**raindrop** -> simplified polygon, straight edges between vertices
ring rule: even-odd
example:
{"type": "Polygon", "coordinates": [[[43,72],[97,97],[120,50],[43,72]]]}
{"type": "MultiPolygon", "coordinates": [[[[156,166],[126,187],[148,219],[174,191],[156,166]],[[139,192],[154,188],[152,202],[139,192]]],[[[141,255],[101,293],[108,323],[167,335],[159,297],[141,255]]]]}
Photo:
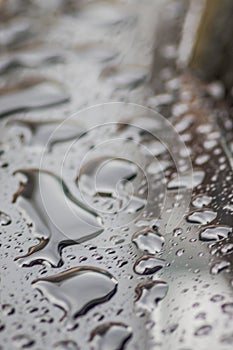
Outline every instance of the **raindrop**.
{"type": "Polygon", "coordinates": [[[98,350],[121,350],[125,349],[125,346],[132,336],[132,329],[128,326],[122,323],[114,322],[109,322],[99,326],[92,331],[90,336],[90,340],[91,342],[95,341],[95,349],[98,350]]]}
{"type": "Polygon", "coordinates": [[[192,202],[193,206],[198,207],[196,208],[201,208],[209,205],[212,200],[212,197],[205,195],[199,195],[195,197],[192,202]]]}
{"type": "Polygon", "coordinates": [[[222,271],[226,269],[226,268],[230,266],[230,262],[225,260],[221,260],[220,262],[220,260],[216,262],[211,266],[210,273],[214,275],[218,274],[222,271]]]}
{"type": "Polygon", "coordinates": [[[147,255],[140,258],[135,262],[134,266],[134,270],[137,274],[142,275],[147,275],[154,274],[165,266],[165,262],[164,260],[147,255]]]}
{"type": "Polygon", "coordinates": [[[84,131],[80,124],[78,122],[70,121],[63,120],[39,121],[24,119],[9,119],[6,125],[15,128],[19,127],[28,130],[30,135],[25,135],[26,139],[27,137],[26,143],[27,145],[34,146],[46,147],[49,151],[58,143],[67,142],[82,136],[84,131]]]}
{"type": "Polygon", "coordinates": [[[27,335],[23,334],[18,334],[20,335],[15,335],[12,339],[15,345],[16,346],[21,349],[24,349],[31,348],[35,343],[36,342],[27,335]]]}
{"type": "Polygon", "coordinates": [[[70,322],[73,323],[74,319],[87,313],[92,308],[97,305],[107,301],[116,293],[118,281],[109,273],[105,270],[98,268],[86,266],[82,266],[73,268],[52,276],[35,280],[33,284],[50,302],[64,310],[65,315],[67,315],[70,322]]]}
{"type": "Polygon", "coordinates": [[[142,231],[140,231],[135,233],[132,239],[132,242],[135,243],[138,248],[142,251],[152,255],[158,252],[160,252],[164,243],[164,237],[159,234],[158,232],[154,232],[154,231],[150,229],[146,229],[142,231]]]}
{"type": "Polygon", "coordinates": [[[23,111],[39,108],[42,108],[64,103],[69,101],[69,97],[62,86],[57,83],[49,81],[37,80],[39,81],[25,82],[21,82],[18,86],[6,88],[0,92],[0,116],[4,116],[18,112],[23,111]]]}
{"type": "Polygon", "coordinates": [[[2,226],[6,226],[10,224],[11,224],[11,219],[9,215],[1,211],[0,212],[0,225],[2,226]]]}
{"type": "Polygon", "coordinates": [[[176,175],[168,184],[168,189],[172,190],[182,188],[191,189],[201,184],[203,180],[205,175],[204,171],[200,170],[194,170],[192,174],[191,172],[184,174],[176,175]]]}
{"type": "Polygon", "coordinates": [[[122,66],[110,66],[106,68],[103,69],[100,76],[103,79],[107,79],[113,83],[117,88],[125,88],[134,89],[140,85],[145,81],[147,77],[148,71],[145,66],[129,65],[124,65],[122,66]]]}
{"type": "Polygon", "coordinates": [[[136,289],[135,290],[137,297],[136,301],[135,302],[138,308],[150,312],[154,310],[159,301],[163,299],[166,295],[168,290],[168,286],[166,282],[160,281],[151,281],[147,282],[143,282],[137,285],[136,289]]]}
{"type": "Polygon", "coordinates": [[[107,196],[117,196],[117,186],[119,183],[123,184],[128,181],[132,180],[137,176],[138,170],[137,166],[130,162],[126,160],[118,158],[101,157],[91,161],[86,164],[81,168],[80,172],[76,181],[77,186],[88,193],[92,195],[107,196]]]}
{"type": "Polygon", "coordinates": [[[228,237],[231,232],[232,232],[232,228],[227,226],[217,226],[214,225],[203,228],[199,233],[199,239],[202,241],[217,241],[222,240],[228,237]]]}
{"type": "Polygon", "coordinates": [[[184,254],[185,250],[184,249],[180,249],[176,251],[176,255],[180,257],[181,256],[184,254]]]}
{"type": "Polygon", "coordinates": [[[13,200],[20,208],[26,212],[34,223],[34,232],[35,237],[39,238],[39,244],[29,249],[28,253],[24,256],[16,258],[22,266],[29,266],[46,261],[53,266],[60,266],[62,263],[61,254],[62,250],[65,246],[82,243],[99,235],[103,230],[99,223],[100,220],[95,213],[91,211],[78,201],[70,192],[63,181],[53,173],[47,171],[35,169],[21,170],[16,172],[26,176],[26,182],[20,182],[19,189],[15,194],[13,200]]]}
{"type": "Polygon", "coordinates": [[[208,325],[204,325],[200,327],[195,331],[194,335],[197,336],[204,336],[208,335],[211,331],[212,330],[212,326],[208,325]]]}
{"type": "Polygon", "coordinates": [[[231,316],[233,316],[233,304],[232,302],[230,303],[226,303],[221,306],[223,312],[231,316]]]}
{"type": "Polygon", "coordinates": [[[77,344],[77,343],[71,340],[63,340],[65,341],[60,341],[54,344],[54,348],[57,350],[80,350],[80,348],[77,344]]]}
{"type": "Polygon", "coordinates": [[[210,209],[200,209],[193,211],[187,215],[187,221],[191,223],[204,225],[210,223],[217,217],[217,213],[210,209]]]}

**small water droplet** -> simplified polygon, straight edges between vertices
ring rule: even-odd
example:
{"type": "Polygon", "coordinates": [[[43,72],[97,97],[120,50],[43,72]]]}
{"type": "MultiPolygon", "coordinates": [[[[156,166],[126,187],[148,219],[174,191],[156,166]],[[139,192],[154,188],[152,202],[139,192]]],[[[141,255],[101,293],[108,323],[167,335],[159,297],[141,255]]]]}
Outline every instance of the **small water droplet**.
{"type": "Polygon", "coordinates": [[[10,224],[11,224],[11,219],[9,215],[1,211],[0,212],[0,225],[2,226],[6,226],[10,224]]]}
{"type": "Polygon", "coordinates": [[[184,254],[185,250],[184,249],[180,249],[176,251],[176,255],[180,257],[181,256],[184,254]]]}
{"type": "Polygon", "coordinates": [[[212,330],[212,326],[208,325],[204,325],[200,327],[195,331],[194,335],[197,336],[205,336],[209,334],[210,334],[211,330],[212,330]]]}
{"type": "Polygon", "coordinates": [[[233,316],[233,303],[231,302],[227,303],[226,303],[221,306],[223,312],[231,316],[233,316]]]}

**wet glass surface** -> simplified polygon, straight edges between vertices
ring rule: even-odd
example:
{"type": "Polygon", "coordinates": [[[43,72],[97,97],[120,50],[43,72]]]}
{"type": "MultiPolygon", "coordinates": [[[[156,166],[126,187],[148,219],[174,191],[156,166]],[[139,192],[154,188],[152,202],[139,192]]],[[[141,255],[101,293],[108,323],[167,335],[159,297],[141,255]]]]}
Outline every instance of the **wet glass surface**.
{"type": "MultiPolygon", "coordinates": [[[[183,1],[125,1],[10,1],[2,5],[0,36],[0,72],[1,76],[0,97],[1,136],[0,153],[1,179],[0,206],[1,264],[1,292],[0,349],[44,349],[138,350],[144,349],[179,350],[208,349],[227,350],[233,347],[232,258],[233,254],[232,215],[231,125],[228,115],[219,128],[204,92],[187,77],[179,74],[174,68],[177,46],[166,38],[158,54],[166,66],[157,68],[157,83],[161,92],[155,95],[151,79],[155,40],[160,35],[159,18],[164,15],[170,23],[183,16],[183,1]]],[[[224,117],[224,112],[218,112],[216,117],[224,117]]]]}

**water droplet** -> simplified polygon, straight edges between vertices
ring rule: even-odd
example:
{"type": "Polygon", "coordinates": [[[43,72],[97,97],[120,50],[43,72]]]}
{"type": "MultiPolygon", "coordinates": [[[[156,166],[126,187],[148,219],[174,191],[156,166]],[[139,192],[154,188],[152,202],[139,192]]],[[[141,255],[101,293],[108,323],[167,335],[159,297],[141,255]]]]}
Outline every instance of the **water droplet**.
{"type": "Polygon", "coordinates": [[[168,189],[170,189],[170,190],[182,188],[191,189],[197,186],[202,183],[203,180],[205,175],[204,171],[200,170],[194,170],[193,173],[188,173],[180,175],[176,175],[168,184],[168,189]]]}
{"type": "Polygon", "coordinates": [[[224,296],[219,294],[215,294],[217,295],[214,295],[209,299],[213,302],[218,302],[224,300],[224,296]]]}
{"type": "Polygon", "coordinates": [[[16,335],[12,338],[14,345],[21,349],[30,348],[35,344],[35,342],[32,338],[27,335],[23,334],[18,334],[20,335],[16,335]]]}
{"type": "Polygon", "coordinates": [[[114,322],[111,322],[100,325],[91,332],[90,339],[91,342],[95,341],[95,345],[96,345],[95,349],[98,350],[121,350],[125,349],[125,346],[132,336],[132,329],[128,326],[122,323],[114,322]]]}
{"type": "Polygon", "coordinates": [[[198,207],[196,208],[201,208],[205,206],[208,206],[212,200],[212,197],[205,195],[199,195],[195,197],[192,202],[193,206],[198,207]]]}
{"type": "Polygon", "coordinates": [[[53,82],[38,80],[39,81],[27,82],[21,82],[18,86],[12,87],[7,88],[6,87],[4,91],[0,91],[0,102],[1,106],[0,111],[0,116],[4,116],[18,112],[23,111],[39,108],[47,107],[58,104],[66,102],[70,99],[69,98],[63,87],[60,84],[53,82]]]}
{"type": "Polygon", "coordinates": [[[142,275],[146,275],[153,274],[158,271],[165,266],[165,261],[161,259],[153,257],[148,255],[149,256],[144,256],[140,258],[135,262],[134,266],[134,270],[137,274],[142,275]]]}
{"type": "Polygon", "coordinates": [[[127,181],[133,180],[137,176],[138,170],[137,166],[130,162],[126,160],[122,159],[114,159],[106,157],[102,157],[89,162],[83,166],[75,183],[83,190],[92,195],[109,196],[117,196],[116,190],[118,190],[117,186],[119,183],[123,184],[127,181]]]}
{"type": "Polygon", "coordinates": [[[202,155],[198,155],[200,156],[196,157],[195,162],[197,165],[201,165],[205,163],[209,160],[210,156],[208,154],[204,154],[202,155]]]}
{"type": "Polygon", "coordinates": [[[6,55],[1,57],[0,60],[0,73],[2,74],[8,72],[13,69],[16,68],[36,68],[41,65],[50,63],[61,62],[62,60],[62,55],[57,52],[50,50],[35,49],[35,50],[22,53],[18,53],[11,55],[6,55]]]}
{"type": "Polygon", "coordinates": [[[223,312],[232,316],[233,316],[233,303],[231,302],[232,303],[228,302],[230,303],[226,303],[221,306],[223,312]]]}
{"type": "Polygon", "coordinates": [[[181,256],[184,254],[185,250],[184,249],[180,249],[176,251],[176,255],[180,257],[181,256]]]}
{"type": "Polygon", "coordinates": [[[23,42],[28,40],[28,39],[32,34],[31,26],[29,22],[24,19],[20,20],[10,21],[9,24],[5,23],[1,27],[0,47],[13,47],[23,43],[23,42]]]}
{"type": "Polygon", "coordinates": [[[68,318],[71,323],[78,317],[85,314],[88,310],[101,303],[108,301],[116,292],[118,282],[110,273],[105,270],[98,268],[86,266],[81,266],[70,269],[55,275],[33,281],[35,288],[39,289],[44,296],[53,304],[63,309],[68,318]]]}
{"type": "Polygon", "coordinates": [[[220,260],[216,262],[211,266],[210,273],[214,275],[218,274],[222,271],[226,269],[226,268],[230,266],[230,262],[225,260],[220,260]]]}
{"type": "Polygon", "coordinates": [[[158,232],[154,232],[153,230],[149,229],[145,229],[145,230],[138,232],[135,233],[132,239],[132,242],[136,244],[136,245],[140,250],[152,255],[158,252],[160,252],[164,243],[164,237],[159,234],[158,232]]]}
{"type": "Polygon", "coordinates": [[[116,58],[119,54],[114,47],[112,47],[110,43],[103,43],[92,41],[94,42],[89,42],[75,46],[74,50],[81,59],[89,60],[97,62],[108,62],[116,58]]]}
{"type": "Polygon", "coordinates": [[[57,350],[80,350],[80,348],[77,344],[77,343],[71,340],[63,340],[65,341],[60,341],[54,344],[54,348],[57,350]]]}
{"type": "Polygon", "coordinates": [[[208,335],[211,331],[212,330],[212,326],[208,325],[204,325],[200,327],[195,331],[194,335],[197,336],[204,336],[208,335]]]}
{"type": "Polygon", "coordinates": [[[222,246],[220,250],[223,255],[231,254],[233,251],[233,243],[229,243],[225,244],[224,246],[222,246]]]}
{"type": "Polygon", "coordinates": [[[11,224],[11,219],[9,215],[1,211],[0,212],[0,225],[2,226],[6,226],[10,224],[11,224]]]}
{"type": "Polygon", "coordinates": [[[203,225],[207,224],[211,222],[217,217],[217,213],[212,210],[207,208],[208,209],[198,209],[189,213],[186,219],[187,219],[187,221],[195,224],[199,224],[203,225]]]}
{"type": "Polygon", "coordinates": [[[173,230],[173,236],[176,237],[182,234],[183,233],[183,229],[181,228],[177,228],[173,230]]]}
{"type": "Polygon", "coordinates": [[[28,266],[46,261],[53,266],[59,266],[62,264],[61,253],[63,248],[68,245],[79,244],[95,237],[103,231],[99,223],[99,219],[95,213],[91,211],[82,204],[72,195],[64,182],[54,174],[50,172],[36,169],[27,170],[23,169],[16,172],[26,176],[26,182],[21,182],[18,190],[14,196],[13,202],[16,202],[21,209],[23,209],[34,223],[34,235],[40,239],[40,243],[28,252],[25,256],[17,258],[21,265],[28,266]]]}
{"type": "Polygon", "coordinates": [[[100,76],[103,79],[107,79],[113,83],[117,88],[125,88],[134,89],[140,85],[145,81],[147,77],[148,71],[145,66],[129,65],[125,65],[123,66],[114,66],[108,67],[103,69],[100,76]]]}
{"type": "Polygon", "coordinates": [[[232,228],[227,226],[217,226],[213,225],[202,229],[201,230],[199,233],[199,239],[202,241],[217,241],[222,240],[225,238],[227,238],[232,231],[232,228]]]}
{"type": "Polygon", "coordinates": [[[13,315],[15,313],[15,309],[12,305],[8,304],[3,304],[2,309],[4,314],[8,316],[13,315]]]}
{"type": "Polygon", "coordinates": [[[153,310],[160,300],[162,300],[166,295],[168,290],[168,286],[166,282],[160,281],[151,281],[147,282],[139,283],[135,290],[137,297],[136,301],[135,302],[138,308],[150,312],[153,310]]]}
{"type": "Polygon", "coordinates": [[[60,120],[43,121],[39,121],[24,119],[14,118],[16,119],[9,119],[6,124],[7,126],[11,126],[14,128],[25,128],[25,130],[29,131],[29,135],[24,134],[26,139],[25,142],[26,144],[32,146],[46,147],[49,151],[58,143],[67,142],[82,136],[84,131],[79,123],[70,121],[60,120]]]}
{"type": "Polygon", "coordinates": [[[148,166],[147,170],[149,174],[155,175],[166,170],[169,167],[170,163],[169,161],[163,160],[165,161],[161,160],[163,161],[154,161],[148,166]]]}

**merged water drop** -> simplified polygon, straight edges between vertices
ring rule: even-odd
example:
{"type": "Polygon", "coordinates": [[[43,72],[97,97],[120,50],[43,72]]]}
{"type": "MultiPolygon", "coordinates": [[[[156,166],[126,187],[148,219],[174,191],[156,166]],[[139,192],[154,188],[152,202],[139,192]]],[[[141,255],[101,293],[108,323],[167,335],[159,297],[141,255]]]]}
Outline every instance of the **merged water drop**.
{"type": "Polygon", "coordinates": [[[189,173],[180,175],[176,175],[168,184],[168,189],[172,190],[175,189],[183,188],[187,189],[191,189],[198,186],[199,185],[203,182],[205,176],[205,172],[202,170],[196,170],[194,169],[193,173],[189,173]]]}
{"type": "Polygon", "coordinates": [[[136,301],[135,302],[137,307],[142,310],[149,312],[152,312],[155,308],[159,301],[163,299],[166,295],[168,290],[168,286],[166,282],[162,281],[151,281],[147,282],[143,282],[137,285],[136,289],[135,290],[137,297],[136,301]]]}
{"type": "Polygon", "coordinates": [[[144,252],[150,254],[155,254],[158,252],[160,252],[164,243],[164,237],[159,234],[159,233],[154,231],[151,229],[147,228],[142,231],[137,232],[133,235],[132,240],[133,244],[134,242],[138,248],[139,249],[144,252]]]}
{"type": "Polygon", "coordinates": [[[33,81],[24,81],[17,85],[13,87],[5,88],[5,90],[0,91],[0,115],[1,117],[15,113],[39,108],[47,107],[67,102],[69,101],[69,97],[66,92],[63,86],[58,83],[50,81],[44,81],[40,79],[33,81]]]}
{"type": "Polygon", "coordinates": [[[217,213],[214,211],[210,209],[206,208],[207,209],[201,209],[195,210],[189,213],[187,217],[187,221],[191,223],[203,225],[210,223],[217,217],[217,213]]]}
{"type": "Polygon", "coordinates": [[[154,274],[165,266],[165,261],[161,259],[157,258],[153,257],[155,256],[145,255],[147,256],[143,256],[136,261],[134,265],[134,270],[137,274],[142,275],[147,275],[154,274]]]}
{"type": "Polygon", "coordinates": [[[125,346],[128,342],[132,336],[132,330],[130,327],[123,323],[117,322],[110,322],[108,323],[102,324],[94,329],[91,333],[90,337],[90,341],[93,345],[95,350],[121,350],[125,349],[125,346]]]}
{"type": "Polygon", "coordinates": [[[100,218],[71,194],[65,183],[59,177],[52,173],[47,171],[35,169],[23,169],[16,172],[22,174],[26,177],[26,181],[20,183],[18,191],[15,193],[13,201],[27,214],[34,224],[34,236],[40,238],[40,243],[32,249],[25,256],[17,258],[21,265],[28,266],[46,261],[53,266],[60,266],[62,263],[61,253],[63,248],[68,245],[79,244],[98,236],[103,230],[100,224],[100,218]]]}
{"type": "Polygon", "coordinates": [[[59,274],[36,280],[33,283],[34,287],[40,290],[43,295],[54,305],[60,307],[68,318],[68,323],[74,324],[73,323],[75,319],[87,313],[92,308],[101,303],[108,301],[116,292],[118,283],[116,279],[107,271],[96,267],[84,266],[80,267],[76,267],[65,271],[59,274]]]}
{"type": "Polygon", "coordinates": [[[211,225],[200,230],[199,235],[200,240],[203,241],[219,241],[224,239],[228,237],[232,232],[232,228],[227,226],[213,225],[211,225]]]}
{"type": "Polygon", "coordinates": [[[25,119],[13,118],[15,119],[9,119],[5,125],[10,126],[13,128],[22,128],[28,130],[29,135],[24,131],[24,143],[30,146],[37,146],[42,148],[46,147],[49,152],[56,144],[70,141],[80,137],[84,135],[84,130],[80,124],[81,123],[75,122],[62,120],[40,121],[25,119]]]}

